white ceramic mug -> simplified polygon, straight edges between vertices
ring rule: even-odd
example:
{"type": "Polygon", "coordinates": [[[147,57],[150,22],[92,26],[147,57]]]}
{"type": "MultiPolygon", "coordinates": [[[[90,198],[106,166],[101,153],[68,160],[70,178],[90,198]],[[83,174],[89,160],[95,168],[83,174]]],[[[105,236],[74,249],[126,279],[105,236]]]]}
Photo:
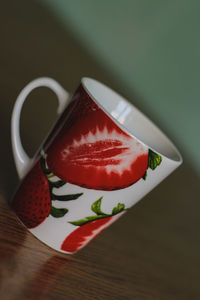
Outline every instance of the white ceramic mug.
{"type": "Polygon", "coordinates": [[[182,163],[181,155],[172,143],[146,116],[121,96],[101,83],[93,79],[87,78],[82,79],[80,85],[70,100],[68,94],[56,81],[50,78],[39,78],[28,84],[22,91],[18,97],[15,104],[12,117],[12,144],[15,161],[18,173],[22,181],[17,190],[13,199],[12,206],[22,223],[38,238],[46,244],[59,251],[67,253],[74,253],[83,247],[98,234],[116,220],[164,179],[182,163]],[[30,159],[25,152],[22,146],[19,131],[20,114],[24,102],[31,91],[39,86],[46,86],[55,92],[58,98],[58,113],[61,114],[53,129],[34,158],[30,159]]]}

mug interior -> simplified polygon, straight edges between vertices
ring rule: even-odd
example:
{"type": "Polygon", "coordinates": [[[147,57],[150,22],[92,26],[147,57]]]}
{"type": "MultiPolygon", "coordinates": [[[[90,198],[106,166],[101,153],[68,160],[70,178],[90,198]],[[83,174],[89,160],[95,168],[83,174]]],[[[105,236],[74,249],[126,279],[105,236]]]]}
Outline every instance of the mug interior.
{"type": "Polygon", "coordinates": [[[174,145],[160,129],[141,112],[130,103],[121,96],[103,84],[93,79],[85,77],[81,81],[83,86],[87,92],[92,98],[111,118],[115,120],[118,125],[130,135],[134,136],[136,138],[141,142],[156,152],[168,158],[177,162],[181,162],[182,160],[180,153],[174,145]]]}

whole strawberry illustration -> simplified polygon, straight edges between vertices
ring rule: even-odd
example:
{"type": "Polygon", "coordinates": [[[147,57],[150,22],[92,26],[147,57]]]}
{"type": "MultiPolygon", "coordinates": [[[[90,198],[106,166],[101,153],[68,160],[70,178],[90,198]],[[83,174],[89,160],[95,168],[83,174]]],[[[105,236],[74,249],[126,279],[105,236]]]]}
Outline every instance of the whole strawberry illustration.
{"type": "Polygon", "coordinates": [[[23,223],[29,228],[35,227],[44,221],[49,214],[51,209],[51,201],[48,181],[47,177],[43,173],[41,167],[40,162],[37,162],[30,173],[27,176],[20,187],[13,201],[12,205],[15,211],[23,223]]]}
{"type": "Polygon", "coordinates": [[[47,169],[45,165],[45,161],[43,157],[41,157],[28,174],[23,181],[16,193],[12,203],[13,208],[20,219],[28,228],[33,228],[39,225],[51,214],[52,216],[57,218],[62,217],[69,211],[65,208],[57,208],[52,205],[52,201],[55,200],[65,201],[74,200],[80,197],[83,193],[68,195],[62,195],[58,196],[53,193],[53,188],[56,187],[58,188],[67,183],[60,180],[53,182],[49,180],[48,176],[52,177],[53,174],[47,169]]]}

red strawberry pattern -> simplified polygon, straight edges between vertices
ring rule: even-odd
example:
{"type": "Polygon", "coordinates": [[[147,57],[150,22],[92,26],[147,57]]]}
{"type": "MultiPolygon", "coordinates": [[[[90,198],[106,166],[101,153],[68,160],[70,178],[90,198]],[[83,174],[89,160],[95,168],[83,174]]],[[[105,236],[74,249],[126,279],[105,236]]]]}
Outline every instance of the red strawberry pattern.
{"type": "Polygon", "coordinates": [[[113,216],[114,217],[101,218],[103,219],[96,220],[79,227],[72,232],[65,240],[62,244],[61,246],[61,250],[71,253],[73,253],[79,250],[85,246],[93,239],[115,221],[116,215],[115,217],[113,216]]]}
{"type": "Polygon", "coordinates": [[[60,117],[57,122],[47,139],[43,147],[45,152],[49,149],[50,146],[74,125],[77,121],[85,116],[86,116],[92,112],[98,111],[101,109],[96,104],[89,96],[85,91],[82,86],[81,84],[80,86],[76,91],[74,95],[69,104],[60,117]]]}
{"type": "Polygon", "coordinates": [[[29,228],[33,228],[37,226],[43,222],[48,216],[51,210],[51,201],[48,180],[42,171],[41,167],[40,162],[37,162],[29,174],[28,174],[19,188],[12,204],[12,206],[18,216],[25,225],[29,228]]]}
{"type": "Polygon", "coordinates": [[[79,227],[72,232],[64,241],[61,246],[61,250],[71,253],[73,253],[79,250],[85,246],[93,239],[120,217],[124,212],[125,207],[124,204],[118,203],[118,205],[112,209],[112,214],[109,215],[102,212],[100,206],[101,206],[102,196],[101,198],[94,202],[92,206],[91,207],[92,211],[96,213],[97,214],[83,219],[84,220],[73,221],[75,222],[69,222],[72,224],[79,227]]]}
{"type": "Polygon", "coordinates": [[[60,180],[53,182],[48,179],[54,176],[46,167],[45,160],[42,156],[39,161],[34,165],[32,169],[25,178],[16,193],[12,203],[13,208],[20,219],[28,228],[34,228],[41,224],[50,214],[54,217],[59,218],[64,216],[69,210],[65,208],[57,208],[51,205],[53,200],[66,201],[74,200],[79,198],[83,193],[76,194],[64,195],[56,195],[52,192],[54,187],[58,188],[67,183],[60,180]]]}
{"type": "MultiPolygon", "coordinates": [[[[136,182],[143,177],[148,167],[148,149],[132,137],[128,135],[117,126],[93,101],[87,98],[88,108],[82,111],[80,99],[77,102],[77,107],[74,99],[73,103],[73,107],[76,113],[71,113],[69,117],[69,125],[67,119],[65,125],[60,131],[54,142],[47,151],[47,163],[52,172],[62,179],[70,183],[91,189],[102,190],[115,190],[124,188],[129,186],[136,182]],[[78,114],[78,107],[80,111],[78,114]],[[77,119],[77,113],[79,117],[77,119]]],[[[81,100],[84,104],[84,99],[81,100]]]]}
{"type": "MultiPolygon", "coordinates": [[[[56,208],[52,204],[54,200],[65,201],[70,201],[78,199],[83,193],[63,195],[58,195],[54,194],[54,188],[57,189],[68,183],[74,184],[89,189],[111,191],[125,188],[135,183],[142,178],[146,180],[148,168],[153,170],[160,164],[162,160],[161,156],[149,149],[125,132],[110,118],[104,112],[90,97],[85,91],[81,85],[64,112],[44,144],[43,149],[39,154],[38,159],[32,169],[25,178],[17,191],[13,201],[12,206],[21,221],[30,229],[37,227],[47,219],[50,215],[56,218],[63,217],[68,212],[68,208],[56,208]],[[52,181],[55,176],[59,177],[52,181]]],[[[102,196],[92,204],[91,209],[95,214],[80,220],[72,221],[68,222],[75,228],[65,239],[59,247],[63,251],[70,253],[76,252],[83,247],[124,213],[125,209],[125,205],[120,203],[113,209],[111,214],[104,213],[101,209],[102,196]]]]}

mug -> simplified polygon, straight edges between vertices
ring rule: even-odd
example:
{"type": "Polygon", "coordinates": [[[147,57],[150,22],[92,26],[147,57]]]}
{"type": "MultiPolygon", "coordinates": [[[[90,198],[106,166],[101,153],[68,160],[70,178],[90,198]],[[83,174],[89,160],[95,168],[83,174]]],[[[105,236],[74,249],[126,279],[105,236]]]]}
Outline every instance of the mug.
{"type": "Polygon", "coordinates": [[[11,126],[12,147],[17,171],[22,181],[15,194],[12,203],[12,207],[21,221],[33,235],[52,248],[65,253],[75,253],[121,216],[132,206],[148,193],[182,163],[182,159],[180,153],[168,138],[139,110],[121,96],[103,84],[93,79],[84,77],[81,81],[80,85],[71,97],[56,81],[50,78],[39,78],[28,84],[21,92],[17,99],[13,110],[11,126]],[[29,158],[25,152],[22,145],[19,132],[20,115],[23,104],[27,96],[34,88],[46,86],[54,91],[58,98],[58,111],[60,115],[53,128],[34,158],[29,158]]]}

